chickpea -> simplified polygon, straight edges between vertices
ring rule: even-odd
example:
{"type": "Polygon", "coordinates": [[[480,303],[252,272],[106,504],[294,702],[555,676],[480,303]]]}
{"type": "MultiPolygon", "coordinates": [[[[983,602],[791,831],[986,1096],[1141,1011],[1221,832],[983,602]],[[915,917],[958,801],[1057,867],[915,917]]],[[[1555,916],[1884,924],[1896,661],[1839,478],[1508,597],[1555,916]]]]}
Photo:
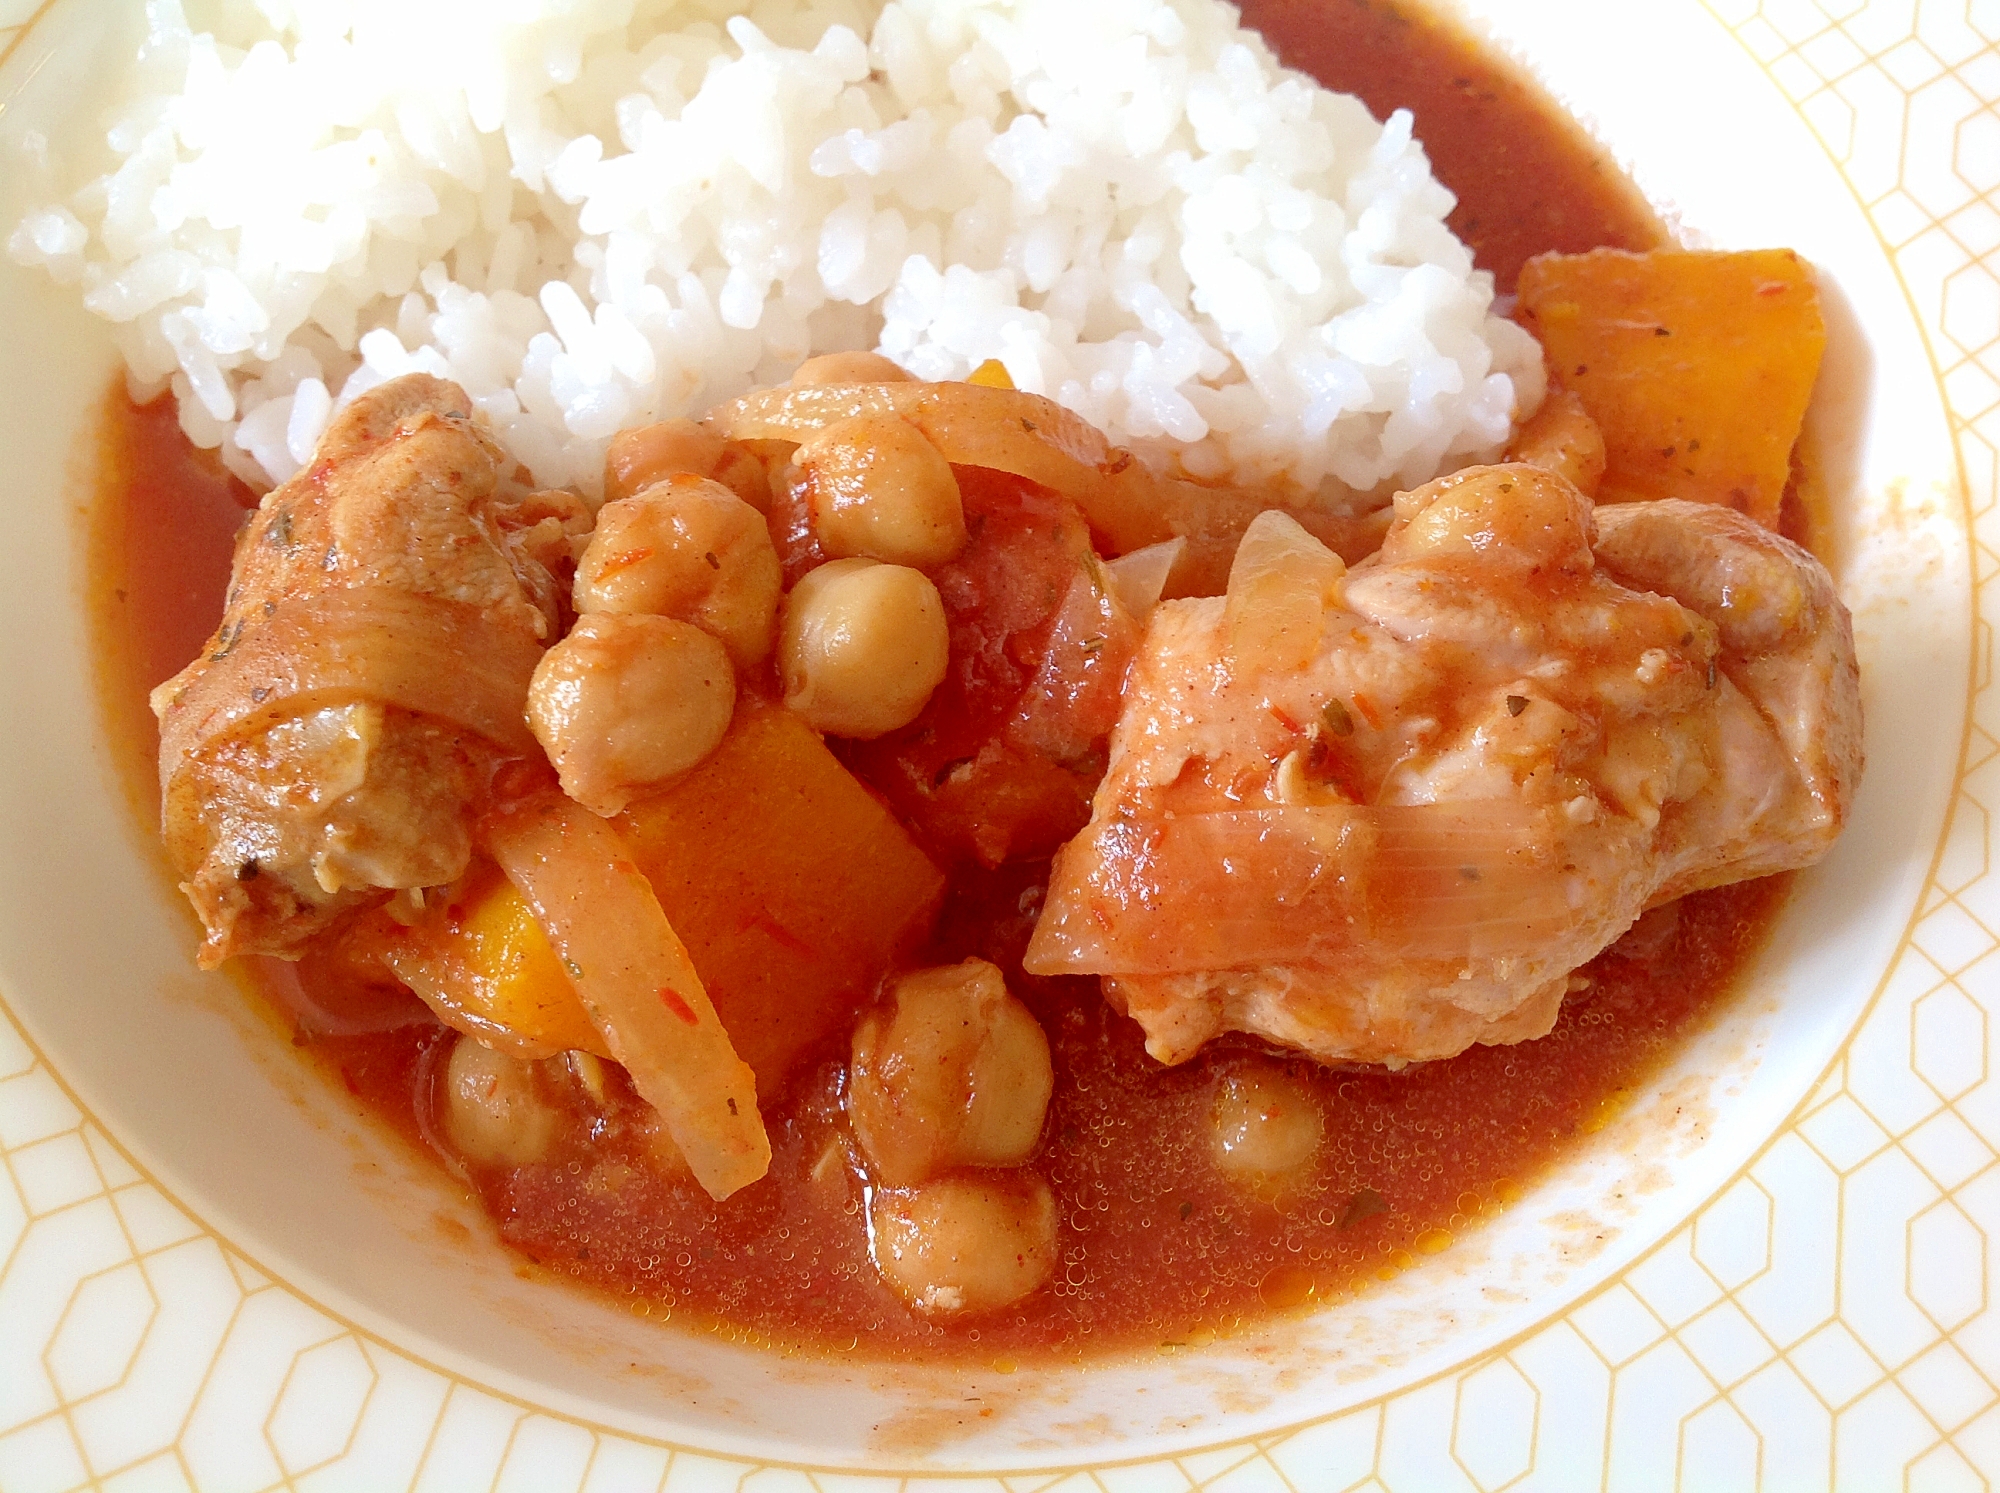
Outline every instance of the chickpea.
{"type": "Polygon", "coordinates": [[[1587,497],[1595,498],[1606,466],[1606,446],[1600,429],[1574,391],[1552,390],[1539,409],[1516,433],[1502,460],[1525,462],[1563,476],[1587,497]]]}
{"type": "Polygon", "coordinates": [[[443,1132],[450,1145],[463,1159],[478,1164],[513,1167],[534,1163],[547,1155],[557,1135],[558,1115],[540,1094],[534,1066],[496,1051],[467,1036],[456,1038],[446,1064],[439,1104],[443,1132]]]}
{"type": "Polygon", "coordinates": [[[1014,1166],[1026,1161],[1039,1138],[1053,1083],[1048,1041],[1031,1012],[1008,990],[999,968],[976,958],[954,966],[916,971],[894,982],[887,1005],[865,1014],[853,1033],[846,1105],[852,1126],[877,1180],[891,1186],[912,1185],[959,1166],[1014,1166]]]}
{"type": "Polygon", "coordinates": [[[1324,1122],[1307,1086],[1278,1063],[1258,1060],[1229,1072],[1219,1084],[1211,1111],[1213,1156],[1218,1169],[1240,1181],[1266,1185],[1295,1173],[1313,1160],[1323,1142],[1324,1122]]]}
{"type": "Polygon", "coordinates": [[[845,559],[819,566],[802,578],[786,599],[781,616],[778,665],[785,703],[823,733],[869,740],[908,724],[919,715],[946,673],[950,638],[941,599],[934,583],[914,569],[863,559],[845,559]]]}
{"type": "Polygon", "coordinates": [[[852,351],[822,354],[805,360],[794,373],[791,382],[796,387],[861,383],[911,382],[912,376],[889,358],[872,352],[852,351]]]}
{"type": "Polygon", "coordinates": [[[715,479],[761,513],[769,509],[768,481],[761,462],[748,450],[689,419],[669,419],[618,433],[607,450],[603,490],[607,502],[629,497],[659,481],[678,475],[690,475],[715,479]]]}
{"type": "Polygon", "coordinates": [[[597,612],[581,618],[570,633],[546,652],[531,679],[527,711],[530,727],[547,752],[566,793],[589,810],[607,816],[619,813],[638,793],[676,777],[704,759],[726,732],[734,707],[736,681],[723,644],[690,623],[654,616],[597,612]]]}
{"type": "Polygon", "coordinates": [[[661,480],[681,473],[711,477],[725,456],[726,444],[721,437],[689,419],[671,419],[617,433],[606,452],[604,491],[607,502],[628,497],[661,480]]]}
{"type": "Polygon", "coordinates": [[[945,457],[919,429],[896,414],[854,416],[821,428],[799,445],[793,459],[805,475],[814,530],[827,554],[837,557],[861,556],[923,568],[947,562],[964,548],[968,537],[959,485],[945,457]]]}
{"type": "Polygon", "coordinates": [[[738,670],[752,670],[771,654],[782,574],[767,526],[761,514],[717,482],[684,474],[659,481],[635,495],[604,504],[573,582],[577,613],[642,613],[676,618],[696,625],[720,639],[738,670]]]}
{"type": "Polygon", "coordinates": [[[1393,522],[1380,552],[1385,563],[1401,563],[1433,557],[1484,555],[1503,564],[1528,569],[1555,565],[1571,573],[1586,573],[1593,564],[1589,541],[1591,504],[1565,479],[1531,464],[1471,469],[1395,496],[1393,522]]]}
{"type": "MultiPolygon", "coordinates": [[[[769,515],[772,504],[772,492],[764,460],[745,443],[729,442],[719,463],[709,475],[761,514],[769,515]]],[[[789,448],[780,442],[772,444],[785,451],[789,461],[789,448]]]]}
{"type": "Polygon", "coordinates": [[[1006,1306],[1030,1294],[1047,1280],[1056,1262],[1056,1208],[1049,1186],[1033,1172],[958,1175],[907,1191],[876,1190],[869,1203],[871,1250],[880,1274],[909,1304],[928,1315],[976,1313],[1006,1306]]]}

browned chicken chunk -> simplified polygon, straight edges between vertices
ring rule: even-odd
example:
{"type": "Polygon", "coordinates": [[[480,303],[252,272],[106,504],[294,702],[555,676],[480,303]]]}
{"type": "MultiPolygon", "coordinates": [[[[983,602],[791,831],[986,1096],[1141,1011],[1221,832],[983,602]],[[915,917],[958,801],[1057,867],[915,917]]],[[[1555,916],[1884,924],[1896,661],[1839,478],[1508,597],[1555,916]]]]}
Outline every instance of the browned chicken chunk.
{"type": "Polygon", "coordinates": [[[265,498],[238,541],[224,618],[202,654],[152,696],[160,722],[163,831],[169,852],[206,930],[204,966],[240,953],[290,954],[341,912],[461,875],[471,854],[471,813],[501,758],[537,752],[522,715],[529,677],[558,624],[559,568],[568,566],[572,535],[589,525],[579,500],[566,493],[536,493],[472,416],[466,393],[450,382],[414,374],[364,393],[335,418],[310,466],[265,498]]]}
{"type": "Polygon", "coordinates": [[[1060,855],[1027,962],[1031,971],[1102,974],[1107,995],[1142,1023],[1155,1057],[1180,1062],[1222,1031],[1246,1030],[1330,1060],[1399,1064],[1541,1035],[1553,1024],[1570,975],[1651,906],[1701,887],[1808,864],[1833,844],[1861,768],[1858,686],[1848,620],[1825,571],[1808,553],[1727,510],[1669,501],[1598,510],[1563,477],[1529,465],[1475,468],[1402,495],[1383,550],[1348,571],[1304,533],[1270,516],[1245,539],[1226,596],[1161,604],[1132,674],[1090,826],[1060,855]]]}

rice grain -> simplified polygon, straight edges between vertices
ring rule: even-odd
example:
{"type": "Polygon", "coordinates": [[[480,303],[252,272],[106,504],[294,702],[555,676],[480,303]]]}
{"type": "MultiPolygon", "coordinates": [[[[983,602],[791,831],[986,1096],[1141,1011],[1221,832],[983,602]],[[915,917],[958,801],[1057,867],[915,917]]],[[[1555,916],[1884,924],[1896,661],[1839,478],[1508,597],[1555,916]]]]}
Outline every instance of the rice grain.
{"type": "Polygon", "coordinates": [[[295,472],[337,406],[379,381],[417,368],[459,381],[538,478],[594,492],[606,442],[620,427],[703,410],[822,352],[874,347],[924,379],[957,378],[998,357],[1018,387],[1054,397],[1155,461],[1201,478],[1276,484],[1346,503],[1492,453],[1542,396],[1539,349],[1493,310],[1491,282],[1444,225],[1452,197],[1433,179],[1406,112],[1378,124],[1360,104],[1286,70],[1215,0],[773,0],[742,6],[699,0],[505,0],[472,26],[444,0],[261,0],[255,5],[151,0],[145,47],[119,79],[103,137],[113,169],[47,160],[42,201],[7,239],[11,256],[81,287],[88,306],[113,323],[138,396],[173,388],[186,432],[262,488],[295,472]]]}

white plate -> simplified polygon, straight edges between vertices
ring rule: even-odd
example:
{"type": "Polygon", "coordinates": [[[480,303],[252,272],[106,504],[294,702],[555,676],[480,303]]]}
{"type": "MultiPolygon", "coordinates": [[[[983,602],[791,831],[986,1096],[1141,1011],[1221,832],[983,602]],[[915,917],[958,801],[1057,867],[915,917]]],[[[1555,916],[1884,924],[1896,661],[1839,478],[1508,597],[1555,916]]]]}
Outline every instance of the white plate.
{"type": "MultiPolygon", "coordinates": [[[[1696,243],[1797,246],[1834,286],[1830,361],[1813,413],[1841,510],[1833,550],[1864,648],[1871,767],[1849,836],[1802,884],[1747,997],[1617,1124],[1499,1221],[1355,1304],[1242,1341],[1073,1372],[893,1372],[777,1359],[638,1322],[560,1288],[524,1282],[464,1200],[297,1065],[226,985],[192,973],[191,936],[113,782],[92,706],[75,508],[89,487],[89,427],[110,367],[102,331],[34,276],[0,267],[0,438],[13,502],[0,586],[0,1161],[0,1486],[582,1488],[834,1485],[836,1473],[962,1471],[1030,1489],[1084,1471],[1103,1489],[1586,1486],[1892,1487],[2000,1466],[2000,1338],[1987,1314],[1988,1227],[2000,1224],[2000,1091],[1988,1079],[1992,883],[1982,790],[1998,736],[1973,581],[2000,435],[2000,283],[1988,261],[2000,236],[2000,72],[1992,13],[1947,3],[1600,4],[1481,0],[1473,12],[1576,107],[1696,243]]],[[[0,67],[0,163],[26,130],[73,131],[103,13],[69,2],[37,20],[0,67]]]]}

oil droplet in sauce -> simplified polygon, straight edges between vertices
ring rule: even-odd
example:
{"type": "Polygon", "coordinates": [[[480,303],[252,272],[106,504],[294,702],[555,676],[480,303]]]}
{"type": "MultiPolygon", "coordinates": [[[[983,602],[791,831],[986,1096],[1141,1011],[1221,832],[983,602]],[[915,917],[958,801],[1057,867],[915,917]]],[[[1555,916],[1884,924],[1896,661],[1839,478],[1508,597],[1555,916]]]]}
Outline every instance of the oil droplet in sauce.
{"type": "Polygon", "coordinates": [[[1297,1265],[1277,1265],[1266,1273],[1259,1285],[1259,1297],[1265,1306],[1275,1311],[1287,1311],[1303,1306],[1317,1295],[1317,1281],[1311,1271],[1297,1265]]]}

